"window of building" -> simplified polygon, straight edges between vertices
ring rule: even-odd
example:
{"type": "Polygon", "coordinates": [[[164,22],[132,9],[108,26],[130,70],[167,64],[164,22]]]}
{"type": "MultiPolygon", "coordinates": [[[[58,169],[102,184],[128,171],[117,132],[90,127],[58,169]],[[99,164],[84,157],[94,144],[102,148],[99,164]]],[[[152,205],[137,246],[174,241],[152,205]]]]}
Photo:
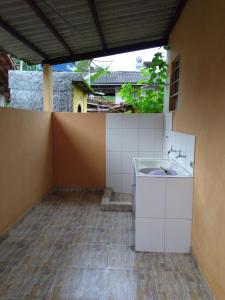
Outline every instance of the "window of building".
{"type": "Polygon", "coordinates": [[[177,109],[178,102],[179,86],[179,82],[180,64],[180,59],[178,56],[172,63],[172,67],[170,81],[170,93],[169,110],[172,111],[173,111],[177,109]]]}

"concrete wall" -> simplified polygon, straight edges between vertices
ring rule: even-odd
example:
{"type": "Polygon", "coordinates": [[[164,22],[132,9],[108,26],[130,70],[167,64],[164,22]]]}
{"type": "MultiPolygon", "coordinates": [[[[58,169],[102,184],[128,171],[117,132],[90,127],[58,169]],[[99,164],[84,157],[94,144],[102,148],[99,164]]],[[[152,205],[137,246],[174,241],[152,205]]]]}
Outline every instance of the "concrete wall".
{"type": "Polygon", "coordinates": [[[106,146],[105,135],[105,114],[91,113],[84,114],[66,113],[53,113],[52,122],[53,120],[54,144],[54,182],[56,187],[94,187],[101,188],[105,187],[105,181],[106,155],[105,150],[106,146]]]}
{"type": "Polygon", "coordinates": [[[0,139],[1,143],[0,152],[0,235],[5,233],[22,215],[38,201],[53,187],[53,172],[52,149],[51,114],[47,113],[8,109],[0,108],[0,139]]]}
{"type": "Polygon", "coordinates": [[[192,244],[193,252],[215,295],[218,300],[225,300],[225,194],[224,190],[225,176],[225,76],[224,68],[225,64],[225,4],[224,0],[209,1],[211,0],[189,0],[173,32],[170,37],[169,46],[171,50],[169,54],[169,63],[178,53],[180,57],[180,84],[178,110],[174,113],[173,124],[173,130],[196,135],[195,168],[193,213],[192,244]]]}
{"type": "MultiPolygon", "coordinates": [[[[16,108],[20,108],[32,110],[36,110],[43,111],[43,76],[42,72],[28,71],[9,71],[9,84],[11,100],[11,107],[16,108]]],[[[63,72],[53,72],[53,110],[58,111],[73,112],[73,102],[72,81],[78,79],[82,79],[79,74],[75,73],[63,72]]]]}

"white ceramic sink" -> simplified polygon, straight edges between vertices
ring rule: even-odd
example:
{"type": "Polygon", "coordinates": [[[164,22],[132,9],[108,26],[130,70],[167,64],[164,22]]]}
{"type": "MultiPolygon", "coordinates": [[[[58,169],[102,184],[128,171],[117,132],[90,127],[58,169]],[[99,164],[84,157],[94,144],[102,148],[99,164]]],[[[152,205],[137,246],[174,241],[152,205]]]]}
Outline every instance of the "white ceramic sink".
{"type": "Polygon", "coordinates": [[[192,175],[176,162],[171,159],[135,158],[134,163],[133,205],[135,217],[135,251],[152,252],[187,253],[190,251],[191,237],[192,211],[193,179],[192,175]],[[172,174],[168,174],[163,170],[170,170],[172,174]]]}
{"type": "Polygon", "coordinates": [[[139,170],[139,172],[146,175],[154,176],[158,175],[156,176],[176,176],[177,174],[177,172],[171,168],[164,168],[160,167],[162,168],[143,168],[139,170]]]}
{"type": "Polygon", "coordinates": [[[136,176],[140,176],[167,177],[192,177],[191,174],[182,167],[177,164],[176,162],[171,159],[164,159],[144,158],[134,158],[135,171],[136,175],[136,176]]]}

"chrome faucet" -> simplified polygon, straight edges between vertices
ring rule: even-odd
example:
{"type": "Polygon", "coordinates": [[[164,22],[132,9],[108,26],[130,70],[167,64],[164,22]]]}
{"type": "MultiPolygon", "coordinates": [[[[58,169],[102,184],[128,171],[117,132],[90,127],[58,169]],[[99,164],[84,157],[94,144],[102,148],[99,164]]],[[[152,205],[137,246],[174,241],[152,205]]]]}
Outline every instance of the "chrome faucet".
{"type": "Polygon", "coordinates": [[[182,152],[180,149],[179,152],[178,156],[175,157],[178,158],[186,158],[186,155],[181,154],[182,152]]]}
{"type": "Polygon", "coordinates": [[[178,151],[174,149],[173,149],[172,145],[171,147],[168,151],[168,155],[172,152],[177,153],[178,151]]]}

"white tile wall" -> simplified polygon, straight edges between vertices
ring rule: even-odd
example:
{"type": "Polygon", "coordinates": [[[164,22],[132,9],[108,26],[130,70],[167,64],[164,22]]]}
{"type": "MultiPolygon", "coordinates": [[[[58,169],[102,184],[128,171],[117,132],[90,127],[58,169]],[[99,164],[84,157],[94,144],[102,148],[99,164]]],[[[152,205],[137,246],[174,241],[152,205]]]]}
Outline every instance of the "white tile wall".
{"type": "Polygon", "coordinates": [[[121,129],[106,129],[106,150],[109,151],[122,151],[122,136],[121,129]]]}
{"type": "Polygon", "coordinates": [[[166,158],[168,157],[168,151],[171,147],[172,146],[177,151],[181,150],[182,154],[186,156],[186,158],[177,158],[175,157],[179,154],[177,153],[170,153],[170,157],[174,159],[182,166],[187,170],[193,175],[194,162],[195,158],[194,156],[195,152],[195,136],[193,135],[172,131],[172,113],[165,113],[164,116],[164,126],[165,124],[164,131],[163,152],[163,157],[166,158]]]}
{"type": "Polygon", "coordinates": [[[138,149],[138,129],[130,129],[122,128],[121,132],[122,134],[122,150],[123,152],[130,151],[137,151],[138,149]]]}
{"type": "Polygon", "coordinates": [[[117,113],[115,114],[106,114],[106,171],[106,176],[107,186],[112,187],[117,192],[131,193],[131,189],[133,181],[133,157],[163,157],[163,142],[164,114],[127,114],[117,113]]]}

